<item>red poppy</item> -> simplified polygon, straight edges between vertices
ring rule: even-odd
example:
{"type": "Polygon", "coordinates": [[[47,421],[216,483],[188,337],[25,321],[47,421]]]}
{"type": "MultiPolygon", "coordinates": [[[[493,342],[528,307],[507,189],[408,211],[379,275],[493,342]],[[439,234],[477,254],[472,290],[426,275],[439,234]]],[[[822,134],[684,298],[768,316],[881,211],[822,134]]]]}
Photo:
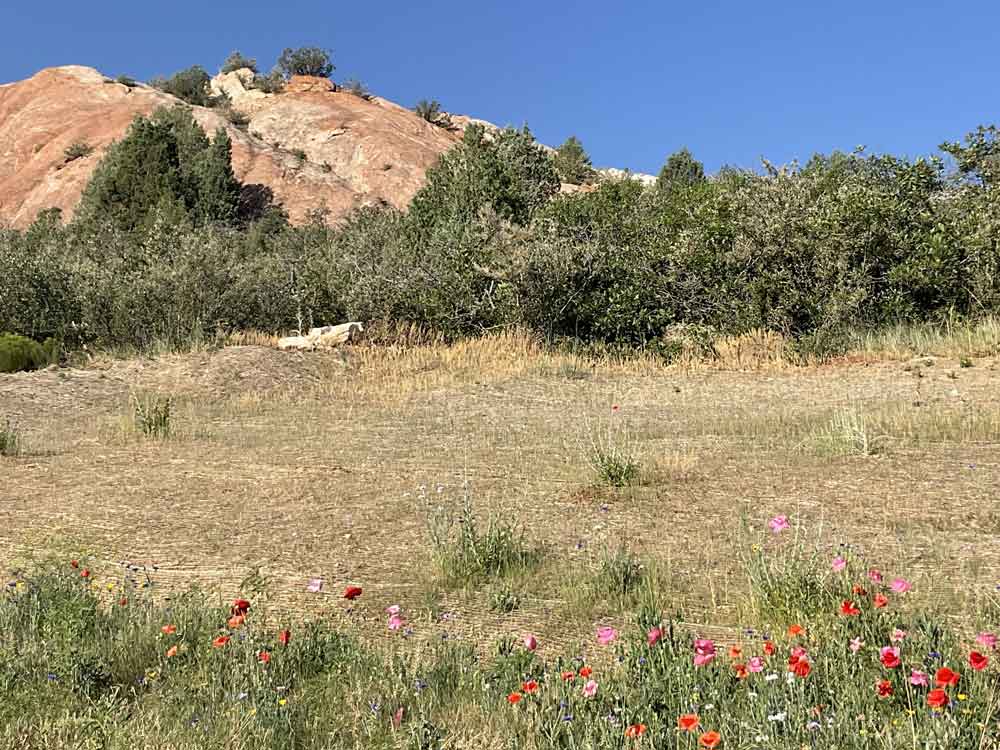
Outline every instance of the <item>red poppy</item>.
{"type": "Polygon", "coordinates": [[[860,611],[851,600],[843,600],[840,610],[840,613],[845,616],[855,616],[860,615],[860,611]]]}
{"type": "Polygon", "coordinates": [[[876,608],[884,608],[889,603],[889,599],[885,595],[881,593],[877,593],[873,599],[873,606],[876,608]]]}
{"type": "Polygon", "coordinates": [[[945,706],[950,702],[947,694],[944,689],[936,688],[929,692],[926,699],[928,706],[935,708],[941,708],[945,706]]]}
{"type": "Polygon", "coordinates": [[[80,566],[78,561],[74,559],[75,560],[71,560],[70,564],[72,568],[76,569],[80,566]]]}
{"type": "Polygon", "coordinates": [[[173,624],[168,624],[161,627],[161,632],[167,635],[171,635],[175,634],[177,630],[177,626],[173,624]]]}
{"type": "Polygon", "coordinates": [[[806,648],[801,647],[795,647],[791,650],[788,662],[789,669],[793,668],[799,661],[807,656],[806,648]]]}
{"type": "Polygon", "coordinates": [[[901,661],[895,649],[885,649],[880,656],[880,660],[885,667],[891,669],[898,667],[900,665],[901,661]]]}
{"type": "Polygon", "coordinates": [[[258,653],[258,660],[264,664],[269,664],[271,660],[271,656],[269,652],[265,650],[258,653]]]}
{"type": "Polygon", "coordinates": [[[279,632],[278,637],[278,641],[283,645],[287,645],[290,641],[291,635],[289,630],[284,629],[279,632]]]}
{"type": "Polygon", "coordinates": [[[805,632],[804,628],[798,624],[794,624],[789,627],[787,631],[789,637],[795,637],[801,635],[805,632]]]}
{"type": "Polygon", "coordinates": [[[566,671],[561,673],[561,677],[563,681],[571,681],[576,678],[576,673],[572,671],[566,671]]]}
{"type": "Polygon", "coordinates": [[[710,731],[702,734],[699,738],[699,746],[710,750],[717,747],[721,741],[721,735],[716,731],[710,731]]]}
{"type": "Polygon", "coordinates": [[[171,647],[166,651],[166,657],[170,658],[174,656],[178,653],[178,647],[179,646],[175,645],[171,647]]]}
{"type": "Polygon", "coordinates": [[[521,693],[517,692],[512,692],[507,698],[508,703],[515,705],[521,701],[523,697],[521,693]]]}
{"type": "Polygon", "coordinates": [[[699,725],[700,721],[698,714],[683,714],[678,719],[678,727],[682,730],[692,732],[696,731],[696,730],[699,725]]]}
{"type": "Polygon", "coordinates": [[[974,651],[969,654],[969,663],[972,668],[977,671],[982,671],[987,667],[989,660],[986,656],[978,652],[974,651]]]}
{"type": "Polygon", "coordinates": [[[589,666],[585,666],[580,669],[578,673],[581,677],[586,678],[590,677],[594,671],[589,666]]]}
{"type": "Polygon", "coordinates": [[[245,616],[251,606],[250,602],[241,598],[234,600],[231,610],[231,615],[241,615],[245,616]]]}
{"type": "Polygon", "coordinates": [[[626,728],[624,733],[627,738],[637,738],[644,734],[647,728],[645,724],[639,723],[631,725],[626,728]]]}
{"type": "Polygon", "coordinates": [[[796,675],[802,678],[804,678],[808,676],[811,670],[811,665],[809,661],[805,659],[801,659],[794,665],[793,670],[796,675]]]}
{"type": "Polygon", "coordinates": [[[946,667],[941,667],[935,674],[935,683],[937,687],[957,686],[961,675],[946,667]]]}
{"type": "Polygon", "coordinates": [[[364,590],[360,587],[354,586],[349,586],[344,590],[343,598],[349,600],[353,600],[361,596],[364,590]]]}
{"type": "Polygon", "coordinates": [[[238,628],[243,624],[245,620],[245,616],[241,614],[237,614],[232,616],[228,619],[227,624],[230,629],[234,629],[238,628]]]}
{"type": "Polygon", "coordinates": [[[538,691],[539,686],[536,680],[531,680],[523,683],[522,688],[525,693],[532,694],[538,691]]]}
{"type": "Polygon", "coordinates": [[[893,684],[888,680],[884,679],[877,683],[876,687],[879,698],[886,698],[893,695],[893,684]]]}
{"type": "Polygon", "coordinates": [[[84,568],[80,573],[80,576],[85,579],[90,577],[90,573],[89,569],[84,568]]]}
{"type": "Polygon", "coordinates": [[[221,648],[226,646],[230,640],[230,636],[217,636],[212,642],[213,648],[221,648]]]}
{"type": "Polygon", "coordinates": [[[772,641],[765,641],[764,646],[764,650],[765,654],[769,656],[774,654],[776,649],[772,641]]]}
{"type": "Polygon", "coordinates": [[[733,665],[733,669],[735,674],[738,679],[745,679],[749,673],[746,664],[742,663],[737,663],[733,665]]]}
{"type": "Polygon", "coordinates": [[[729,647],[729,657],[734,660],[740,659],[743,654],[743,650],[741,646],[738,645],[734,645],[729,647]]]}

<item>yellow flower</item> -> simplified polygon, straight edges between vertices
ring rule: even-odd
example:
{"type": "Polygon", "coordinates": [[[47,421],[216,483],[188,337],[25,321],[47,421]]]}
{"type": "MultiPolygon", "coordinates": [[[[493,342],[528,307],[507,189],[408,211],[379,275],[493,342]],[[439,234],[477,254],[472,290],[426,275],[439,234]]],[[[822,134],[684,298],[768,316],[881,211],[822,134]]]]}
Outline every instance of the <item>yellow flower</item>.
{"type": "Polygon", "coordinates": [[[761,548],[762,547],[758,544],[753,544],[751,548],[751,550],[755,553],[756,553],[760,552],[761,548]]]}
{"type": "Polygon", "coordinates": [[[107,585],[107,590],[109,591],[113,591],[115,587],[114,583],[110,582],[107,585]]]}
{"type": "Polygon", "coordinates": [[[287,699],[281,697],[278,701],[278,706],[283,706],[287,704],[287,699]]]}
{"type": "Polygon", "coordinates": [[[957,696],[958,700],[961,701],[967,700],[968,696],[968,695],[963,693],[959,693],[957,696]]]}

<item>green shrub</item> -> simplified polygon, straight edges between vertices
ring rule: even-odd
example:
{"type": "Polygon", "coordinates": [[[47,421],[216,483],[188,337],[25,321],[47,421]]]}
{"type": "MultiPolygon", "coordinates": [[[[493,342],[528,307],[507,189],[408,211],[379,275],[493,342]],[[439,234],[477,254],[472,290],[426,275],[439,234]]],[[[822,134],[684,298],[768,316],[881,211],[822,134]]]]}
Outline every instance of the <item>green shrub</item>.
{"type": "Polygon", "coordinates": [[[258,71],[256,59],[245,57],[240,51],[233,51],[226,59],[221,67],[220,72],[224,74],[236,71],[242,69],[250,69],[255,75],[258,71]]]}
{"type": "Polygon", "coordinates": [[[345,81],[342,85],[342,90],[346,92],[366,100],[369,100],[373,97],[371,93],[361,81],[352,78],[345,81]]]}
{"type": "Polygon", "coordinates": [[[55,348],[55,343],[48,341],[43,345],[22,336],[6,333],[0,335],[0,373],[9,373],[34,370],[47,366],[52,360],[52,353],[55,348]]]}
{"type": "Polygon", "coordinates": [[[151,86],[174,96],[191,105],[209,107],[213,106],[218,102],[217,98],[212,96],[209,91],[210,77],[201,66],[194,65],[173,75],[168,79],[158,78],[154,79],[149,82],[151,86]]]}
{"type": "Polygon", "coordinates": [[[420,100],[414,107],[414,112],[422,119],[432,124],[445,128],[450,128],[452,123],[449,115],[441,110],[440,103],[435,100],[430,101],[424,100],[420,100]]]}
{"type": "Polygon", "coordinates": [[[77,159],[86,157],[93,152],[93,148],[89,143],[78,141],[67,147],[64,151],[64,163],[68,163],[77,159]]]}
{"type": "Polygon", "coordinates": [[[266,75],[257,75],[250,84],[250,88],[258,90],[268,94],[277,94],[283,91],[285,84],[285,78],[280,70],[276,69],[266,75]]]}
{"type": "Polygon", "coordinates": [[[123,74],[118,76],[115,80],[118,83],[125,86],[130,89],[137,86],[136,80],[129,76],[123,74]]]}
{"type": "Polygon", "coordinates": [[[302,47],[297,49],[285,48],[277,60],[277,69],[287,78],[296,75],[312,76],[324,78],[328,78],[335,68],[331,61],[330,51],[315,47],[302,47]]]}

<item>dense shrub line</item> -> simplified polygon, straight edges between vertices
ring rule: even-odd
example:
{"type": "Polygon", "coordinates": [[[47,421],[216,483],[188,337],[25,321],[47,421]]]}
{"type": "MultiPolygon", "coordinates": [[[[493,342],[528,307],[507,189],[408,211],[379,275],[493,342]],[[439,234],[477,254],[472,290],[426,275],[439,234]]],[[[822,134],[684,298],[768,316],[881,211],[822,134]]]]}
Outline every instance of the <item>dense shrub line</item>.
{"type": "MultiPolygon", "coordinates": [[[[175,197],[140,207],[130,198],[126,223],[107,210],[81,210],[80,219],[65,226],[48,213],[26,231],[0,230],[0,329],[40,340],[51,335],[75,344],[144,346],[156,341],[180,344],[217,330],[252,328],[275,331],[346,318],[414,322],[452,337],[508,325],[526,326],[547,337],[671,351],[671,333],[679,329],[725,334],[761,329],[781,332],[816,354],[837,351],[847,331],[1000,312],[1000,198],[994,166],[1000,149],[994,128],[982,128],[961,144],[944,145],[959,167],[952,171],[938,158],[910,160],[861,152],[814,157],[805,165],[755,172],[727,169],[707,179],[689,154],[675,155],[655,188],[630,181],[604,181],[592,190],[561,197],[554,161],[535,145],[528,131],[507,130],[492,138],[473,125],[454,149],[443,156],[405,214],[389,208],[361,208],[335,228],[321,223],[292,228],[277,213],[256,222],[233,213],[234,185],[225,165],[191,173],[192,196],[198,185],[225,186],[226,212],[187,204],[175,197]]],[[[227,142],[200,140],[198,148],[225,161],[227,142]]],[[[159,120],[186,134],[180,121],[160,115],[159,120]]],[[[149,125],[135,129],[149,138],[149,125]]]]}

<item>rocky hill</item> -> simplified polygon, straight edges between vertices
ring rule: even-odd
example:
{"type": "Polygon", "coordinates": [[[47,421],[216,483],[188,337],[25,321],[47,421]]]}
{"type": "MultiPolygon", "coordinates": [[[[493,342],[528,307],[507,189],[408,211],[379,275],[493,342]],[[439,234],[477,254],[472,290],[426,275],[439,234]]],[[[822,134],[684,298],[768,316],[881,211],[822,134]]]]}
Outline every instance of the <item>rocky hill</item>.
{"type": "MultiPolygon", "coordinates": [[[[247,120],[238,127],[218,109],[192,107],[197,121],[209,132],[225,127],[233,142],[233,168],[242,183],[267,187],[296,223],[302,221],[313,210],[325,211],[330,219],[342,217],[358,206],[381,203],[404,208],[423,183],[426,170],[461,137],[462,128],[471,121],[493,128],[489,122],[453,115],[453,128],[445,129],[428,123],[409,110],[379,97],[367,98],[339,90],[328,79],[294,76],[281,94],[267,94],[249,87],[251,72],[244,69],[212,79],[213,93],[226,93],[233,109],[247,120]]],[[[24,228],[41,210],[56,207],[71,217],[82,192],[107,146],[124,135],[135,115],[147,115],[160,106],[180,103],[177,98],[144,84],[128,85],[112,80],[91,67],[67,66],[45,69],[26,80],[0,86],[0,222],[24,228]],[[65,150],[77,144],[89,146],[90,152],[70,159],[65,150]]]]}

